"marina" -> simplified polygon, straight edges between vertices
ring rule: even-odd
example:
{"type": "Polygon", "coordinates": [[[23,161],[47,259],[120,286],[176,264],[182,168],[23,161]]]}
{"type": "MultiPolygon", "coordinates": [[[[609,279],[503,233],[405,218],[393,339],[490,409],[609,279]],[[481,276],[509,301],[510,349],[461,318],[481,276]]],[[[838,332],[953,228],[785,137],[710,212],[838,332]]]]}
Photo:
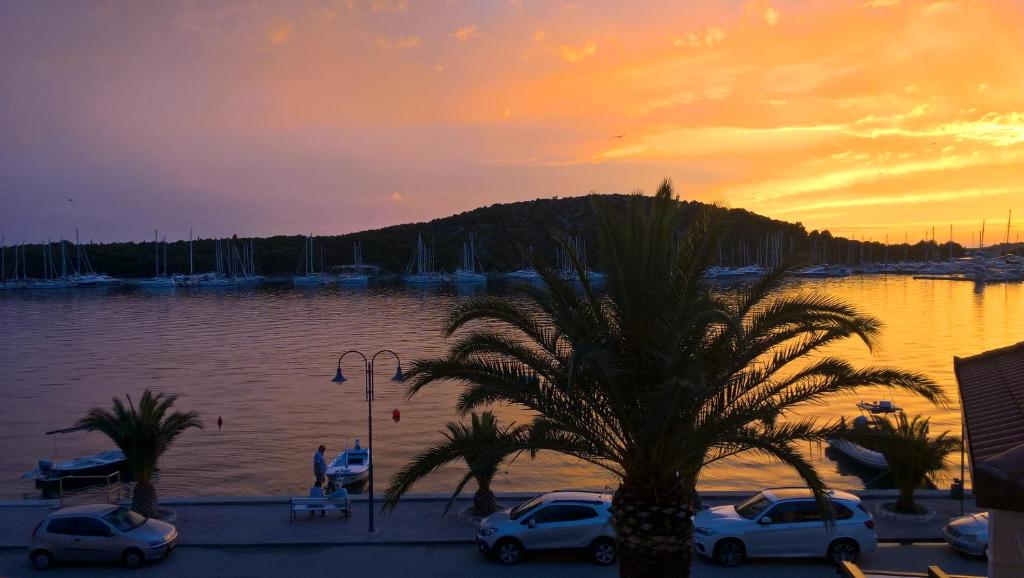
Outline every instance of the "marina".
{"type": "MultiPolygon", "coordinates": [[[[401,353],[404,362],[444,352],[446,345],[440,333],[445,314],[465,296],[453,286],[406,286],[402,283],[296,288],[286,281],[208,291],[196,287],[157,291],[128,286],[56,291],[8,291],[0,295],[0,316],[6,323],[0,338],[0,367],[4,368],[4,387],[0,392],[0,426],[5,432],[0,459],[0,496],[11,498],[40,495],[31,481],[20,478],[41,459],[56,460],[92,455],[110,448],[105,436],[80,432],[61,436],[57,454],[44,432],[67,426],[91,407],[107,405],[111,398],[148,387],[180,393],[182,404],[201,410],[208,427],[185,434],[165,457],[165,472],[159,473],[161,493],[168,496],[302,494],[309,485],[308,454],[321,442],[336,456],[350,440],[367,435],[362,383],[330,383],[337,354],[350,347],[370,349],[387,346],[401,353]],[[222,430],[213,423],[222,416],[222,430]]],[[[852,342],[834,352],[858,364],[889,364],[926,373],[954,395],[950,358],[1024,340],[1024,284],[1008,283],[983,285],[915,280],[910,275],[856,275],[840,278],[791,279],[786,291],[823,293],[846,300],[886,323],[876,356],[852,342]]],[[[441,387],[405,401],[401,385],[386,381],[389,366],[382,371],[374,408],[375,475],[384,480],[406,463],[451,419],[458,388],[441,387]],[[401,421],[392,420],[394,409],[400,409],[401,421]]],[[[566,478],[583,487],[603,487],[612,481],[595,468],[542,452],[535,461],[522,457],[494,480],[496,490],[543,490],[562,485],[566,478]]],[[[701,487],[729,490],[800,482],[789,469],[751,458],[712,465],[701,478],[701,487]]],[[[933,431],[960,431],[959,407],[935,408],[921,399],[891,397],[887,390],[865,390],[848,403],[808,407],[806,414],[834,420],[850,414],[856,401],[889,400],[909,413],[931,415],[933,431]]],[[[867,480],[841,471],[822,448],[806,448],[827,480],[841,488],[860,488],[867,480]]],[[[445,470],[423,481],[420,491],[448,491],[460,474],[445,470]]],[[[502,420],[522,419],[514,411],[496,407],[502,420]]],[[[485,291],[507,292],[508,283],[489,283],[485,291]]]]}

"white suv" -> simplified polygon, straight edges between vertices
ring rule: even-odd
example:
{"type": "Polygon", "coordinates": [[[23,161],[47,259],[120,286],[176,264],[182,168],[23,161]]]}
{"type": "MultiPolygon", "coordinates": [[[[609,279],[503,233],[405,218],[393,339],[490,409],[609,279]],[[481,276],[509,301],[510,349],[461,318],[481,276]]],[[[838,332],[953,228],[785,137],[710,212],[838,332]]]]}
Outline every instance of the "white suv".
{"type": "Polygon", "coordinates": [[[736,566],[748,557],[826,557],[837,563],[844,560],[855,561],[860,553],[869,553],[875,550],[877,542],[872,516],[861,506],[859,497],[843,491],[829,491],[828,495],[835,512],[834,524],[830,527],[823,520],[810,490],[806,488],[780,488],[764,490],[738,505],[720,506],[698,512],[694,519],[694,546],[699,553],[711,557],[723,566],[736,566]]]}
{"type": "Polygon", "coordinates": [[[615,537],[610,518],[611,495],[593,492],[567,491],[557,491],[538,496],[509,510],[496,513],[483,519],[477,527],[477,544],[482,553],[496,556],[501,563],[508,565],[518,563],[524,551],[533,550],[574,549],[589,550],[595,562],[602,565],[610,565],[616,561],[615,537]]]}

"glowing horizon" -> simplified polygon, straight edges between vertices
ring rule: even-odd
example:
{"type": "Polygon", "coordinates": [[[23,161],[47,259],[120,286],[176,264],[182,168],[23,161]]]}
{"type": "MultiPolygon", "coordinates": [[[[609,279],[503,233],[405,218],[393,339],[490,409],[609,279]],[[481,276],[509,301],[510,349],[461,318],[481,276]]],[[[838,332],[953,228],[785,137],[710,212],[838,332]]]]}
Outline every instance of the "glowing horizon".
{"type": "Polygon", "coordinates": [[[931,234],[970,245],[985,220],[987,242],[1003,241],[1008,211],[1013,210],[1012,243],[1024,230],[1024,10],[1018,2],[965,0],[812,2],[758,0],[716,3],[506,2],[355,0],[180,2],[153,4],[115,0],[77,3],[12,2],[0,24],[5,106],[0,109],[0,229],[9,243],[74,235],[97,240],[148,240],[156,227],[179,239],[191,229],[209,235],[335,234],[441,217],[493,203],[607,192],[652,191],[663,177],[672,178],[681,197],[736,207],[857,239],[915,242],[931,234]]]}

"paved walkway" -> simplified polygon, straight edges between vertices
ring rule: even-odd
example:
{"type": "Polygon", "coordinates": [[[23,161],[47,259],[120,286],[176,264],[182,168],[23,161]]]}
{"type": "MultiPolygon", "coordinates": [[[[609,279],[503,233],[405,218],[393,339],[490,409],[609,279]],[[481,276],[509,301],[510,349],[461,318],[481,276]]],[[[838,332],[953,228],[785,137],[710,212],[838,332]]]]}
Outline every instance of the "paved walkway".
{"type": "MultiPolygon", "coordinates": [[[[154,578],[171,578],[317,576],[343,576],[441,578],[475,578],[480,576],[546,578],[584,577],[611,578],[618,576],[617,567],[597,567],[583,556],[571,553],[539,553],[529,556],[516,567],[504,567],[483,557],[471,546],[303,546],[268,548],[227,547],[213,548],[181,547],[167,559],[136,570],[129,570],[113,564],[87,564],[60,566],[46,572],[47,576],[74,578],[102,575],[154,578]]],[[[986,563],[982,560],[962,556],[944,545],[932,544],[908,546],[885,544],[873,553],[862,557],[862,568],[880,568],[923,573],[929,564],[937,564],[950,573],[982,576],[986,574],[986,563]]],[[[751,560],[736,568],[723,568],[700,556],[694,559],[692,575],[696,578],[836,578],[836,568],[826,561],[813,559],[751,560]]],[[[0,550],[0,576],[12,578],[38,577],[40,573],[32,570],[23,550],[0,550]]]]}
{"type": "MultiPolygon", "coordinates": [[[[367,503],[365,496],[353,496],[353,515],[348,519],[329,512],[326,517],[301,515],[290,523],[287,498],[198,498],[161,501],[164,505],[174,509],[183,545],[206,546],[271,545],[390,544],[413,544],[436,545],[470,543],[474,538],[472,525],[459,520],[456,512],[470,505],[470,498],[459,499],[446,517],[442,515],[446,499],[428,495],[409,495],[394,512],[386,515],[376,514],[376,533],[368,534],[367,503]]],[[[945,492],[922,493],[920,502],[938,512],[933,521],[921,524],[899,524],[876,516],[876,530],[881,540],[929,541],[941,539],[941,526],[949,518],[959,514],[959,503],[948,499],[945,492]]],[[[55,507],[55,503],[48,501],[0,502],[0,547],[26,548],[34,526],[55,507]]],[[[705,494],[704,501],[709,505],[738,502],[749,493],[730,493],[705,494]]],[[[865,493],[864,506],[871,511],[880,503],[893,500],[885,494],[865,493]]],[[[533,494],[502,494],[500,502],[510,505],[521,502],[533,494]]],[[[972,500],[967,500],[967,512],[976,511],[972,500]]]]}

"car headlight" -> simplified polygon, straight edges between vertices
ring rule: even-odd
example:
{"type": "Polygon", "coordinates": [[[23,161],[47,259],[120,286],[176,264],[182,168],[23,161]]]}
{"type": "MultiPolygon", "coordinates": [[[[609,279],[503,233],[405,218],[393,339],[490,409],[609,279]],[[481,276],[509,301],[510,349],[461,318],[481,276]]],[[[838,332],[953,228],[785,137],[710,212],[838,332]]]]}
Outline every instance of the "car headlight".
{"type": "Polygon", "coordinates": [[[494,534],[497,530],[496,528],[490,527],[483,527],[479,530],[479,534],[482,536],[490,536],[494,534]]]}
{"type": "Polygon", "coordinates": [[[696,527],[694,531],[698,534],[706,536],[714,535],[716,532],[715,530],[708,528],[700,527],[696,527]]]}
{"type": "Polygon", "coordinates": [[[149,546],[152,547],[157,547],[162,545],[166,543],[167,540],[163,539],[159,539],[157,540],[153,540],[149,541],[149,546]]]}

